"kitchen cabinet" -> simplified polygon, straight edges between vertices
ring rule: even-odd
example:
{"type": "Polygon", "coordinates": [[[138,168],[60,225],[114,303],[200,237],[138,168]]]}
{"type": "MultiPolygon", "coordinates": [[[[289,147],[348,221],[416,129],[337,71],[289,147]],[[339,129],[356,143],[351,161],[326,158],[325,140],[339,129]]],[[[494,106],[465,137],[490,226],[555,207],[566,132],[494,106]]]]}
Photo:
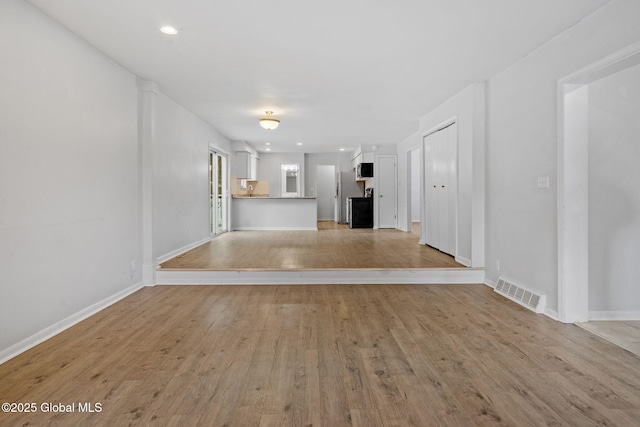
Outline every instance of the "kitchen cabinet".
{"type": "Polygon", "coordinates": [[[374,161],[374,156],[373,152],[361,152],[363,153],[359,153],[356,157],[352,159],[352,167],[355,169],[359,163],[373,163],[374,161]]]}
{"type": "Polygon", "coordinates": [[[244,151],[236,152],[236,178],[253,180],[257,180],[257,164],[258,158],[250,153],[244,151]]]}

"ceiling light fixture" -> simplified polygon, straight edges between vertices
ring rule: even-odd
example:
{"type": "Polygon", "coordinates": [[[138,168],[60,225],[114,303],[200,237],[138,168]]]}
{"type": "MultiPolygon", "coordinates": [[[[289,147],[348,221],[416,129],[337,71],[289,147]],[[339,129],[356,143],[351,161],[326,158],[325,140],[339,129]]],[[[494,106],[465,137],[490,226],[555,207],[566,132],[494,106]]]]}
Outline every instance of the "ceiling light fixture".
{"type": "Polygon", "coordinates": [[[161,32],[168,35],[176,35],[178,32],[176,28],[171,26],[162,26],[160,29],[161,32]]]}
{"type": "Polygon", "coordinates": [[[272,111],[266,111],[266,117],[260,119],[260,126],[267,130],[272,130],[278,127],[280,121],[272,117],[273,113],[272,111]]]}
{"type": "Polygon", "coordinates": [[[304,144],[302,142],[298,142],[297,144],[296,142],[296,145],[301,146],[304,144]]]}

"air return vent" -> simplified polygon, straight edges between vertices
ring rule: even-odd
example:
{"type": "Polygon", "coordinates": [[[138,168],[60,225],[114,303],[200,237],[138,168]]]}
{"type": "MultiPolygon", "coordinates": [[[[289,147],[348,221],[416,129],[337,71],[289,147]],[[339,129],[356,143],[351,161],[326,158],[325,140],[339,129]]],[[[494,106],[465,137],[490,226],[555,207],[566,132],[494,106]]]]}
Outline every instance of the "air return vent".
{"type": "Polygon", "coordinates": [[[494,290],[498,293],[527,308],[537,313],[543,312],[546,304],[546,296],[527,289],[520,285],[515,284],[500,277],[494,290]]]}

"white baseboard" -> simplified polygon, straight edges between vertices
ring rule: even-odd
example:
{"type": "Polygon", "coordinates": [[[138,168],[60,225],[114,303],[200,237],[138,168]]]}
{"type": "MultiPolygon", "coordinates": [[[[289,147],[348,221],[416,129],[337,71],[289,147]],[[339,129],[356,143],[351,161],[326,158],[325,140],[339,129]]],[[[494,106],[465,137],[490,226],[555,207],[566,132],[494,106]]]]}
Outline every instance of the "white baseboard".
{"type": "Polygon", "coordinates": [[[471,267],[471,260],[467,259],[463,257],[456,256],[455,259],[455,261],[467,267],[471,267]]]}
{"type": "Polygon", "coordinates": [[[494,281],[485,276],[484,280],[484,284],[492,288],[493,289],[495,289],[497,285],[497,282],[494,281]]]}
{"type": "Polygon", "coordinates": [[[70,316],[48,327],[25,339],[7,348],[0,351],[0,364],[5,362],[58,334],[104,309],[131,294],[145,286],[140,282],[115,294],[89,306],[70,316]]]}
{"type": "Polygon", "coordinates": [[[163,255],[159,256],[156,260],[157,264],[163,263],[164,262],[197,247],[210,241],[211,241],[211,237],[208,237],[192,243],[191,243],[180,248],[163,255]]]}
{"type": "Polygon", "coordinates": [[[156,268],[152,265],[143,265],[142,268],[143,284],[146,286],[154,286],[155,284],[155,276],[156,268]]]}
{"type": "Polygon", "coordinates": [[[589,311],[588,316],[589,321],[622,320],[640,320],[640,311],[589,311]]]}
{"type": "Polygon", "coordinates": [[[553,320],[558,321],[558,315],[557,311],[549,308],[550,307],[545,307],[544,311],[542,313],[553,320]]]}

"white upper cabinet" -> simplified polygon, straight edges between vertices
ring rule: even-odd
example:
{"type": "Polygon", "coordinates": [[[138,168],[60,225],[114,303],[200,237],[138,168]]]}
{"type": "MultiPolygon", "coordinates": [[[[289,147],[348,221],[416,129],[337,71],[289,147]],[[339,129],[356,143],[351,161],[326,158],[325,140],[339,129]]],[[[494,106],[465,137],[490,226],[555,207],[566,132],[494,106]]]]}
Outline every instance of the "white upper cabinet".
{"type": "Polygon", "coordinates": [[[248,152],[240,151],[236,153],[236,178],[254,180],[256,180],[257,174],[257,157],[248,152]]]}

